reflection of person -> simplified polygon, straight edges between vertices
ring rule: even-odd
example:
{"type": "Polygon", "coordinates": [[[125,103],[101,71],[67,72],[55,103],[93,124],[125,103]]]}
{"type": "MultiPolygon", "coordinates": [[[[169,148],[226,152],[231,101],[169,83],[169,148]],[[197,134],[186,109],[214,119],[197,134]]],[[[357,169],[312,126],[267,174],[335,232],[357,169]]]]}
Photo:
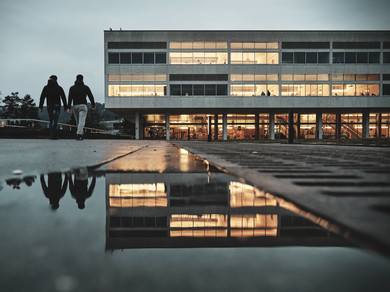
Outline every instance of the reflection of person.
{"type": "Polygon", "coordinates": [[[66,98],[64,91],[61,86],[58,85],[57,80],[57,76],[52,75],[48,81],[48,83],[43,89],[40,97],[39,108],[40,111],[43,112],[43,106],[45,98],[47,98],[47,109],[49,117],[50,122],[49,126],[50,132],[50,139],[54,140],[58,138],[56,138],[56,131],[58,119],[60,114],[61,104],[61,99],[64,107],[64,112],[67,109],[66,98]]]}
{"type": "Polygon", "coordinates": [[[94,175],[89,188],[88,187],[88,172],[87,168],[83,167],[85,168],[80,168],[73,171],[74,175],[74,183],[72,180],[72,176],[70,173],[69,178],[69,187],[72,197],[75,198],[78,205],[79,209],[84,209],[85,207],[85,200],[91,196],[93,192],[95,185],[96,181],[96,177],[94,175]]]}
{"type": "Polygon", "coordinates": [[[68,113],[72,113],[71,107],[73,101],[73,112],[75,119],[77,127],[76,140],[83,140],[83,130],[85,123],[88,111],[87,105],[87,101],[86,97],[88,97],[91,102],[93,111],[96,109],[94,98],[91,91],[89,87],[84,84],[83,79],[83,75],[79,74],[76,78],[75,84],[69,89],[68,102],[68,113]]]}
{"type": "Polygon", "coordinates": [[[59,208],[59,202],[60,200],[64,195],[67,189],[68,179],[69,178],[65,175],[64,183],[62,183],[62,174],[60,173],[49,173],[48,176],[48,183],[46,186],[44,175],[41,175],[40,179],[41,181],[42,190],[43,190],[45,196],[49,199],[51,207],[54,210],[59,208]]]}

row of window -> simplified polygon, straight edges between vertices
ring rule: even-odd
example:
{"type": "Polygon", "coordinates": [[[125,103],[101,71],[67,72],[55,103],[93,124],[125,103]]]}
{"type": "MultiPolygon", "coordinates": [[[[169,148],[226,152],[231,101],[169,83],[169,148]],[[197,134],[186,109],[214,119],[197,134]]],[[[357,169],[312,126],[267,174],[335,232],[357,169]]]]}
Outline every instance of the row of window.
{"type": "MultiPolygon", "coordinates": [[[[183,64],[187,65],[202,64],[228,64],[228,52],[171,52],[169,55],[169,64],[183,64]]],[[[167,64],[166,53],[141,52],[108,53],[108,64],[167,64]]],[[[230,52],[230,64],[279,64],[279,53],[275,52],[270,53],[260,52],[230,52]]],[[[380,52],[333,52],[333,64],[376,64],[380,63],[380,52]]],[[[329,52],[282,52],[282,63],[287,64],[329,64],[329,52]]],[[[383,52],[383,63],[390,63],[390,52],[383,52]]]]}
{"type": "MultiPolygon", "coordinates": [[[[224,84],[170,84],[170,96],[228,96],[228,85],[224,84]]],[[[108,96],[167,96],[166,85],[152,84],[133,84],[129,85],[108,85],[108,96]]],[[[281,84],[281,96],[330,96],[330,84],[281,84]]],[[[231,84],[230,91],[231,96],[279,96],[279,84],[231,84]]],[[[379,96],[379,84],[332,84],[332,96],[379,96]]]]}
{"type": "MultiPolygon", "coordinates": [[[[186,115],[170,115],[170,123],[207,124],[208,118],[211,115],[201,114],[192,114],[186,115]]],[[[244,124],[254,124],[256,121],[255,114],[227,114],[227,123],[244,124]]],[[[143,116],[144,124],[166,124],[166,116],[163,114],[148,114],[143,116]]],[[[354,113],[350,114],[340,114],[340,123],[362,123],[363,119],[363,115],[360,113],[354,113]]],[[[307,123],[316,124],[316,114],[294,114],[294,124],[299,120],[300,123],[307,123]]],[[[384,113],[378,114],[374,113],[370,113],[369,116],[370,123],[377,123],[379,119],[383,123],[390,124],[390,113],[384,113]]],[[[323,113],[321,116],[323,124],[336,124],[336,114],[323,113]]],[[[275,127],[280,121],[283,125],[288,123],[288,114],[274,114],[275,127]]],[[[269,123],[269,113],[262,113],[258,114],[259,118],[259,123],[269,123]]],[[[222,124],[223,122],[221,113],[218,116],[218,124],[222,124]]],[[[214,114],[212,116],[214,122],[214,114]]]]}
{"type": "MultiPolygon", "coordinates": [[[[139,82],[163,82],[167,81],[167,74],[108,74],[108,81],[139,82]]],[[[169,81],[229,81],[229,74],[169,74],[169,81]]],[[[261,82],[272,81],[279,82],[279,74],[231,74],[230,79],[233,82],[239,82],[254,81],[261,82]]],[[[326,81],[330,80],[330,74],[280,74],[282,81],[304,81],[309,82],[326,81]]],[[[353,81],[380,81],[380,74],[332,74],[332,78],[334,82],[353,81]]],[[[385,74],[382,80],[388,80],[387,77],[390,77],[385,74]]]]}
{"type": "MultiPolygon", "coordinates": [[[[228,42],[207,41],[207,42],[202,41],[190,42],[192,41],[176,42],[169,42],[170,49],[178,49],[182,50],[193,49],[228,49],[228,42]]],[[[108,49],[167,49],[167,42],[108,42],[108,49]]],[[[230,49],[279,49],[279,42],[230,42],[230,49]]],[[[282,42],[282,49],[330,49],[330,42],[282,42]]],[[[333,49],[380,49],[380,42],[333,42],[333,49]]],[[[390,42],[384,42],[384,49],[390,49],[390,42]]]]}

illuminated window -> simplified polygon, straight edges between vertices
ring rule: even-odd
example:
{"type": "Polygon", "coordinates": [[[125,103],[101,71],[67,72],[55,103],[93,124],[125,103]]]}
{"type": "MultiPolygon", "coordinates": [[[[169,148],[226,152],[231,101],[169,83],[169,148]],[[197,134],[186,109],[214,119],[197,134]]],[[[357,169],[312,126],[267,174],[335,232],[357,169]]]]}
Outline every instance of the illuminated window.
{"type": "Polygon", "coordinates": [[[279,53],[267,53],[247,52],[231,52],[230,54],[231,60],[231,64],[278,64],[279,62],[279,53]]]}
{"type": "Polygon", "coordinates": [[[195,49],[227,49],[227,42],[170,42],[170,46],[169,44],[170,49],[178,49],[182,50],[195,49]]]}
{"type": "Polygon", "coordinates": [[[167,81],[167,75],[165,74],[109,74],[108,77],[108,81],[126,81],[130,82],[139,81],[167,81]]]}
{"type": "Polygon", "coordinates": [[[193,65],[199,65],[204,64],[202,65],[215,64],[227,64],[227,53],[221,52],[180,52],[171,52],[169,58],[170,64],[193,65]]]}
{"type": "Polygon", "coordinates": [[[279,85],[277,84],[232,84],[230,88],[231,88],[231,96],[279,96],[279,85]]]}
{"type": "Polygon", "coordinates": [[[133,84],[129,85],[108,85],[108,96],[143,96],[165,96],[166,94],[166,85],[144,84],[133,84]]]}
{"type": "Polygon", "coordinates": [[[152,184],[129,184],[109,185],[109,189],[110,205],[112,207],[167,207],[167,196],[164,183],[154,183],[152,184]]]}
{"type": "Polygon", "coordinates": [[[329,84],[282,84],[282,96],[329,96],[330,92],[329,91],[330,87],[329,84]]]}

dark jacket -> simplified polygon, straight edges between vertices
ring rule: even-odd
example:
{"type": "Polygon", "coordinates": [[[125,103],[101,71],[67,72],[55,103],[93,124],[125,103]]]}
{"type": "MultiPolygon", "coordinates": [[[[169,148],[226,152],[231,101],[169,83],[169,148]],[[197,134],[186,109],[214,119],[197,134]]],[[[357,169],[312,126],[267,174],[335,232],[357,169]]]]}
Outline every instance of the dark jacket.
{"type": "Polygon", "coordinates": [[[86,106],[87,102],[86,96],[87,97],[88,95],[88,97],[91,102],[93,108],[95,104],[94,98],[90,89],[88,86],[84,85],[84,82],[77,80],[76,80],[74,85],[69,89],[68,102],[68,107],[70,108],[73,102],[74,105],[85,104],[86,106]]]}
{"type": "Polygon", "coordinates": [[[44,104],[45,98],[47,98],[47,106],[52,106],[56,104],[61,105],[61,100],[62,100],[65,111],[67,108],[66,97],[64,91],[62,87],[58,85],[57,81],[50,79],[49,79],[47,84],[43,89],[40,97],[39,108],[42,109],[44,104]]]}

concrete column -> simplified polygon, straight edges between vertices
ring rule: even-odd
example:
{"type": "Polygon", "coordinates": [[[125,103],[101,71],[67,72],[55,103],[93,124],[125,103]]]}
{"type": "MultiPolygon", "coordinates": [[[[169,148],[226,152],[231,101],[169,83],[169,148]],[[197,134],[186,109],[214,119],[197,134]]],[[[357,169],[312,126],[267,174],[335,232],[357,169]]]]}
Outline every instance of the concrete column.
{"type": "Polygon", "coordinates": [[[259,113],[256,113],[255,116],[255,140],[259,140],[259,113]]]}
{"type": "Polygon", "coordinates": [[[362,139],[368,139],[369,137],[369,112],[367,111],[363,111],[362,116],[363,117],[362,122],[362,139]]]}
{"type": "Polygon", "coordinates": [[[336,115],[336,139],[339,140],[341,139],[341,115],[342,114],[338,113],[336,115]]]}
{"type": "Polygon", "coordinates": [[[382,124],[381,119],[381,113],[378,113],[377,116],[376,134],[376,138],[381,138],[381,128],[382,124]]]}
{"type": "Polygon", "coordinates": [[[223,140],[226,141],[227,139],[227,115],[225,112],[223,115],[223,140]]]}
{"type": "Polygon", "coordinates": [[[218,114],[215,114],[214,117],[214,140],[218,140],[218,114]]]}
{"type": "Polygon", "coordinates": [[[169,141],[170,139],[170,113],[166,113],[166,140],[169,141]]]}
{"type": "Polygon", "coordinates": [[[270,140],[275,140],[275,117],[274,113],[270,113],[269,116],[269,136],[270,140]]]}
{"type": "Polygon", "coordinates": [[[291,144],[293,143],[294,135],[294,112],[291,110],[289,110],[289,115],[288,120],[289,118],[288,129],[288,143],[291,144]]]}
{"type": "Polygon", "coordinates": [[[135,116],[135,139],[138,140],[140,139],[140,112],[138,111],[136,111],[135,116]]]}
{"type": "Polygon", "coordinates": [[[323,125],[322,118],[322,112],[317,112],[316,115],[316,138],[320,140],[322,140],[322,133],[323,133],[322,129],[323,125]]]}

